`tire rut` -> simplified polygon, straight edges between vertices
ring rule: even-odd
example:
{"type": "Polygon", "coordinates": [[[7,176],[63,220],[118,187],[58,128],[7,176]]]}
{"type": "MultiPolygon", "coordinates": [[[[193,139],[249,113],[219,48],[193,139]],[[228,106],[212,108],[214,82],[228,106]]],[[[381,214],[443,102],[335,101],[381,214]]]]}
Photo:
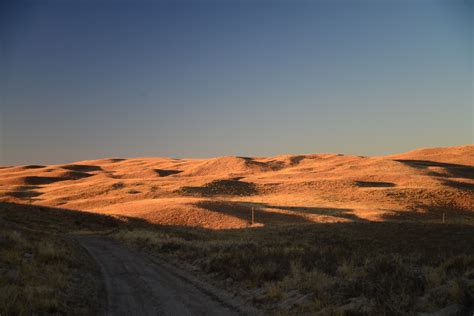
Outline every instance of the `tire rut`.
{"type": "Polygon", "coordinates": [[[91,255],[99,265],[107,292],[107,315],[255,315],[259,314],[256,310],[228,294],[198,280],[187,272],[165,263],[159,263],[151,259],[147,255],[128,248],[116,241],[105,237],[97,236],[78,236],[74,237],[91,255]]]}

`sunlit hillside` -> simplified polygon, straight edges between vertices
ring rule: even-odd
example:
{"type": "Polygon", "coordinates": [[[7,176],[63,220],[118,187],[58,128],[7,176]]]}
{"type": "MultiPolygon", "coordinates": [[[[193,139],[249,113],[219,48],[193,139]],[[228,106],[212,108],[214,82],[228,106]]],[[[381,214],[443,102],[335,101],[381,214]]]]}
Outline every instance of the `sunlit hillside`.
{"type": "Polygon", "coordinates": [[[222,157],[207,159],[140,158],[124,159],[117,158],[83,161],[61,165],[51,165],[5,166],[0,169],[0,201],[58,207],[68,209],[136,217],[160,224],[197,226],[216,229],[248,227],[251,223],[251,210],[254,209],[254,226],[269,226],[316,222],[377,221],[409,220],[439,222],[443,220],[453,223],[461,222],[474,223],[474,145],[455,147],[423,149],[393,156],[368,157],[334,154],[286,155],[271,157],[222,157]]]}

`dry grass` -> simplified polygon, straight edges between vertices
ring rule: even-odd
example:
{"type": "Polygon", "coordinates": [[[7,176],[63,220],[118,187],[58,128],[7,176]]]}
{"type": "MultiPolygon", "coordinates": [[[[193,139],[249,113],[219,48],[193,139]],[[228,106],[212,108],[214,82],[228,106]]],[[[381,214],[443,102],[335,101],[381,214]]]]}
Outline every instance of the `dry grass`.
{"type": "Polygon", "coordinates": [[[121,225],[122,221],[100,215],[34,206],[17,205],[8,203],[0,203],[0,315],[29,315],[62,314],[85,315],[94,314],[100,306],[99,299],[100,288],[96,282],[98,272],[93,263],[81,249],[75,247],[73,242],[67,237],[68,233],[80,231],[104,231],[121,225]]]}
{"type": "Polygon", "coordinates": [[[67,311],[64,296],[70,275],[75,263],[65,244],[45,234],[30,234],[16,230],[4,229],[0,232],[0,259],[0,315],[26,315],[34,313],[45,314],[53,314],[67,311]]]}
{"type": "Polygon", "coordinates": [[[448,223],[474,223],[474,197],[471,192],[474,185],[474,145],[456,147],[427,149],[388,157],[366,157],[332,154],[290,155],[271,157],[221,157],[209,159],[136,158],[128,159],[106,159],[78,162],[67,165],[35,166],[24,166],[0,168],[0,201],[47,206],[141,218],[158,224],[196,226],[219,229],[229,229],[248,226],[242,218],[250,210],[242,208],[253,203],[264,217],[257,217],[258,225],[273,226],[314,222],[326,222],[368,220],[417,220],[422,212],[424,222],[440,222],[444,212],[448,223]],[[220,208],[218,202],[226,202],[227,206],[220,208]],[[232,212],[228,212],[230,203],[234,204],[232,212]]]}
{"type": "Polygon", "coordinates": [[[254,195],[258,193],[257,188],[255,184],[232,179],[224,180],[215,180],[202,186],[193,187],[191,186],[185,186],[180,189],[179,192],[186,195],[211,196],[224,196],[222,195],[247,196],[254,195]]]}
{"type": "Polygon", "coordinates": [[[433,312],[450,305],[457,303],[468,309],[474,307],[474,236],[471,225],[429,224],[410,222],[359,222],[307,224],[227,230],[212,230],[186,227],[153,225],[133,218],[118,218],[44,207],[16,205],[3,203],[0,208],[1,233],[0,238],[0,312],[4,314],[61,313],[90,314],[96,303],[89,301],[98,290],[91,285],[79,284],[83,291],[78,291],[73,279],[79,274],[84,280],[91,267],[84,264],[83,259],[64,239],[65,234],[75,231],[115,232],[114,237],[147,249],[158,256],[190,264],[223,285],[251,298],[255,304],[272,314],[295,314],[321,312],[325,314],[413,314],[417,312],[433,312]],[[71,290],[75,287],[76,291],[71,302],[71,290]]]}
{"type": "Polygon", "coordinates": [[[115,236],[120,239],[150,250],[161,257],[166,256],[171,260],[186,261],[223,282],[230,281],[236,289],[248,289],[255,303],[271,313],[285,313],[322,312],[326,314],[377,314],[400,315],[435,311],[456,303],[468,308],[474,308],[474,236],[470,225],[436,225],[384,223],[340,223],[336,224],[320,224],[268,229],[263,228],[234,231],[204,231],[199,229],[162,227],[153,229],[120,231],[115,236]]]}

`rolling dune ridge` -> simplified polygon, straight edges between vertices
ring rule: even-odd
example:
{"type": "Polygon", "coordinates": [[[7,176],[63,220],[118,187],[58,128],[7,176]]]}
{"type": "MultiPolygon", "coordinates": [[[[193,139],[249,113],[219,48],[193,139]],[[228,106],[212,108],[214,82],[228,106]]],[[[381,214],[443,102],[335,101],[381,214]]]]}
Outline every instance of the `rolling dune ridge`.
{"type": "Polygon", "coordinates": [[[287,155],[271,157],[222,157],[207,159],[137,158],[126,159],[112,158],[77,162],[70,164],[44,166],[38,165],[4,167],[0,168],[0,201],[48,206],[106,214],[116,214],[142,218],[157,224],[195,226],[217,229],[241,228],[250,226],[250,214],[252,206],[256,212],[254,225],[265,226],[285,225],[309,222],[329,222],[407,220],[440,221],[444,212],[446,221],[474,223],[474,145],[453,147],[421,149],[397,155],[374,157],[365,157],[335,154],[287,155]]]}

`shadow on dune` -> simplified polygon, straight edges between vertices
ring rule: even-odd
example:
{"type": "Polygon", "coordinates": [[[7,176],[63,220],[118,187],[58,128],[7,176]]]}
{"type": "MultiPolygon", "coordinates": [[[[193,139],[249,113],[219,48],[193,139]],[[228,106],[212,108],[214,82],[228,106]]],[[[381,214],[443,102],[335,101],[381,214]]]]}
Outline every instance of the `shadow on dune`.
{"type": "Polygon", "coordinates": [[[382,182],[364,181],[355,181],[355,185],[359,187],[393,187],[397,186],[393,183],[391,182],[382,182]]]}
{"type": "MultiPolygon", "coordinates": [[[[298,225],[253,227],[219,231],[197,227],[154,224],[140,218],[124,217],[118,217],[80,211],[42,206],[0,202],[0,227],[19,228],[51,233],[67,233],[82,230],[86,230],[94,232],[136,229],[148,229],[179,234],[182,239],[193,241],[214,238],[239,238],[248,232],[252,234],[256,241],[268,242],[280,238],[310,243],[321,243],[327,246],[336,246],[342,243],[346,243],[352,247],[363,247],[372,249],[376,252],[379,247],[406,252],[412,250],[417,253],[437,254],[441,246],[450,251],[471,253],[474,246],[474,236],[472,232],[472,226],[448,221],[444,224],[433,222],[417,222],[412,219],[402,222],[396,221],[378,222],[362,221],[352,222],[320,223],[308,222],[300,217],[282,214],[276,215],[279,220],[298,225]]],[[[229,215],[240,216],[244,219],[249,219],[242,206],[232,208],[226,208],[229,215]]],[[[256,217],[265,219],[268,214],[257,210],[256,217]]],[[[207,207],[213,210],[215,206],[203,204],[207,207]]],[[[420,220],[428,218],[420,216],[420,220]]]]}
{"type": "Polygon", "coordinates": [[[46,166],[40,165],[26,165],[21,168],[26,169],[38,169],[43,168],[46,166]]]}
{"type": "Polygon", "coordinates": [[[110,158],[105,160],[110,163],[114,163],[121,162],[126,160],[128,159],[122,158],[110,158]]]}
{"type": "Polygon", "coordinates": [[[394,160],[403,163],[411,167],[419,169],[426,169],[429,167],[440,167],[445,169],[448,174],[444,174],[433,171],[429,173],[434,176],[445,177],[463,178],[470,179],[474,179],[474,167],[465,165],[449,163],[445,163],[437,162],[426,160],[394,160]]]}
{"type": "MultiPolygon", "coordinates": [[[[196,205],[213,212],[217,212],[251,222],[251,209],[253,205],[255,212],[255,222],[264,224],[264,227],[253,227],[252,229],[276,228],[294,224],[305,224],[301,226],[294,226],[299,227],[317,226],[322,227],[337,227],[366,224],[372,227],[383,225],[387,226],[412,225],[421,225],[430,226],[437,225],[441,227],[452,225],[470,226],[474,224],[474,213],[466,209],[446,212],[446,208],[420,206],[418,211],[395,212],[383,216],[384,222],[373,222],[365,220],[351,213],[352,209],[342,208],[326,208],[291,206],[281,206],[262,203],[245,203],[221,201],[202,201],[196,205]],[[336,217],[351,220],[351,222],[327,223],[315,223],[300,215],[296,214],[280,213],[261,210],[264,208],[271,208],[289,211],[336,217]],[[445,224],[442,224],[443,212],[445,216],[445,224]]],[[[175,225],[164,225],[150,222],[144,219],[135,217],[108,215],[68,209],[6,202],[0,202],[0,224],[13,225],[20,223],[31,228],[49,227],[55,231],[67,231],[84,229],[95,230],[122,228],[152,227],[161,228],[169,227],[174,229],[187,230],[209,231],[209,229],[175,225]]],[[[231,231],[237,231],[246,230],[246,228],[231,229],[231,231]]]]}
{"type": "Polygon", "coordinates": [[[155,173],[161,177],[164,177],[176,174],[183,172],[182,170],[163,169],[154,169],[155,173]]]}
{"type": "Polygon", "coordinates": [[[20,225],[24,228],[41,230],[45,232],[66,232],[83,229],[92,230],[100,230],[117,228],[129,226],[139,226],[150,225],[147,221],[139,218],[127,217],[118,217],[82,211],[34,205],[30,205],[5,202],[0,202],[0,225],[6,225],[6,227],[13,227],[20,225]]]}
{"type": "Polygon", "coordinates": [[[474,184],[470,183],[463,182],[450,180],[446,180],[442,182],[446,185],[457,189],[470,191],[474,191],[474,184]]]}
{"type": "Polygon", "coordinates": [[[253,166],[261,168],[265,171],[276,171],[281,169],[285,166],[284,162],[275,160],[266,162],[256,161],[254,158],[250,157],[237,156],[237,158],[242,159],[243,159],[248,166],[253,166]]]}
{"type": "Polygon", "coordinates": [[[419,205],[413,208],[417,210],[398,211],[390,213],[387,213],[382,216],[383,220],[388,221],[420,222],[431,223],[443,223],[443,216],[446,223],[459,223],[474,224],[474,211],[467,209],[453,209],[448,207],[419,205]]]}
{"type": "MultiPolygon", "coordinates": [[[[32,200],[31,198],[39,196],[43,194],[44,193],[32,190],[18,190],[16,191],[11,191],[6,193],[5,195],[17,198],[26,199],[32,200]]],[[[39,199],[35,199],[33,200],[37,200],[39,199]]]]}
{"type": "Polygon", "coordinates": [[[92,175],[87,173],[74,171],[70,171],[64,175],[60,177],[56,177],[34,176],[27,176],[22,179],[24,184],[29,185],[42,185],[51,184],[57,182],[71,180],[76,180],[92,176],[92,175]]]}
{"type": "Polygon", "coordinates": [[[223,196],[228,195],[243,196],[247,196],[254,195],[258,193],[257,187],[255,183],[236,180],[234,180],[239,178],[229,179],[215,180],[202,186],[185,186],[180,189],[180,193],[188,195],[207,196],[223,196]]]}
{"type": "Polygon", "coordinates": [[[87,172],[100,171],[103,169],[99,166],[91,165],[78,165],[73,164],[69,165],[65,165],[60,167],[63,169],[70,170],[70,171],[87,172]]]}
{"type": "MultiPolygon", "coordinates": [[[[380,222],[362,221],[327,223],[316,223],[307,221],[303,218],[286,214],[270,214],[256,209],[255,214],[257,222],[261,219],[269,219],[265,216],[275,216],[279,220],[291,224],[303,224],[305,225],[271,226],[244,228],[218,231],[199,227],[154,224],[140,218],[121,216],[120,217],[74,210],[34,205],[29,205],[6,202],[0,202],[0,226],[14,228],[15,226],[47,232],[61,232],[65,233],[78,230],[103,231],[142,228],[178,232],[186,239],[193,240],[205,238],[211,234],[224,235],[233,235],[248,231],[262,234],[263,239],[268,240],[269,233],[273,232],[278,235],[287,230],[295,238],[307,236],[301,240],[324,239],[322,235],[316,232],[327,231],[327,239],[326,243],[331,244],[338,233],[341,237],[353,239],[357,243],[364,238],[371,242],[396,244],[403,248],[420,247],[426,250],[431,246],[436,250],[440,244],[426,244],[427,235],[422,232],[426,231],[430,236],[440,240],[451,249],[457,248],[466,250],[466,244],[474,248],[474,244],[467,241],[473,239],[472,226],[457,222],[451,222],[447,216],[446,224],[422,221],[441,215],[441,209],[427,211],[426,214],[420,214],[409,217],[388,217],[385,219],[404,219],[408,221],[390,221],[380,222]],[[449,239],[461,240],[459,243],[450,243],[449,239]]],[[[241,205],[222,202],[218,208],[219,204],[202,202],[200,206],[213,211],[221,212],[247,220],[250,214],[249,208],[241,205]]],[[[473,218],[472,212],[465,210],[462,214],[468,213],[473,218]]]]}
{"type": "Polygon", "coordinates": [[[29,203],[30,202],[40,200],[38,199],[33,199],[33,198],[41,195],[44,193],[34,190],[41,188],[41,186],[33,185],[25,185],[23,186],[19,186],[14,189],[16,190],[10,191],[5,193],[5,196],[8,196],[23,199],[27,199],[29,203]]]}
{"type": "Polygon", "coordinates": [[[342,208],[327,208],[311,207],[289,206],[279,206],[262,203],[251,203],[203,201],[196,204],[197,206],[214,212],[218,212],[244,220],[250,221],[252,207],[254,208],[255,222],[260,223],[265,225],[270,224],[284,224],[307,223],[312,223],[314,222],[307,218],[301,213],[331,217],[354,221],[367,221],[351,213],[352,209],[342,208]],[[278,210],[294,212],[291,214],[278,212],[278,210]],[[275,209],[277,211],[272,211],[271,209],[275,209]]]}
{"type": "Polygon", "coordinates": [[[347,208],[320,207],[289,206],[274,205],[263,203],[250,203],[254,205],[259,205],[260,207],[274,209],[279,209],[289,211],[298,212],[316,215],[327,216],[343,219],[346,219],[354,221],[366,221],[365,219],[361,218],[351,212],[354,210],[347,208]]]}
{"type": "Polygon", "coordinates": [[[28,177],[24,177],[23,182],[27,185],[38,185],[49,184],[60,181],[64,181],[68,179],[66,179],[61,177],[51,177],[31,176],[26,176],[28,177]]]}
{"type": "Polygon", "coordinates": [[[290,158],[290,165],[293,166],[298,165],[301,161],[305,159],[306,157],[302,155],[297,155],[299,156],[294,156],[290,158]]]}
{"type": "MultiPolygon", "coordinates": [[[[204,201],[196,203],[197,206],[213,212],[215,212],[227,215],[241,219],[246,221],[251,222],[251,207],[247,207],[244,205],[238,203],[228,202],[204,201]]],[[[266,225],[269,224],[287,224],[304,223],[308,223],[309,221],[303,217],[295,215],[262,211],[258,208],[255,208],[254,211],[255,218],[255,222],[266,225]]]]}
{"type": "Polygon", "coordinates": [[[16,190],[22,191],[38,189],[42,187],[38,185],[23,185],[25,186],[20,186],[16,187],[16,190]]]}

